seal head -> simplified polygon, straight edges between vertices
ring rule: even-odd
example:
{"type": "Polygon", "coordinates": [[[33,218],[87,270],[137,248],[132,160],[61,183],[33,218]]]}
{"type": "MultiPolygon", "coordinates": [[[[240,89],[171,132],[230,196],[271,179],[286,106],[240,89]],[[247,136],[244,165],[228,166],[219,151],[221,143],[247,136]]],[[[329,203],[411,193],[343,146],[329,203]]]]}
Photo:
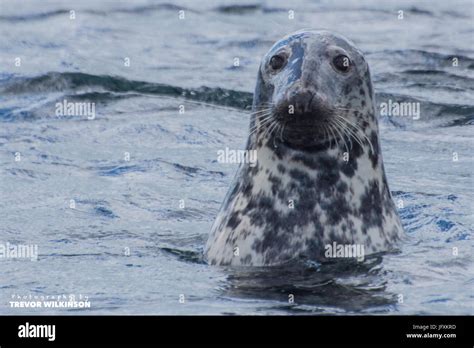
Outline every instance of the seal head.
{"type": "Polygon", "coordinates": [[[378,134],[378,123],[375,114],[373,89],[368,65],[363,55],[349,40],[328,31],[302,30],[285,37],[276,43],[263,58],[259,70],[253,104],[247,150],[257,152],[257,165],[241,164],[213,226],[205,250],[205,256],[211,264],[230,265],[277,265],[302,257],[323,261],[331,256],[327,254],[329,245],[360,246],[368,254],[390,249],[404,234],[397,211],[390,194],[384,170],[378,134]]]}

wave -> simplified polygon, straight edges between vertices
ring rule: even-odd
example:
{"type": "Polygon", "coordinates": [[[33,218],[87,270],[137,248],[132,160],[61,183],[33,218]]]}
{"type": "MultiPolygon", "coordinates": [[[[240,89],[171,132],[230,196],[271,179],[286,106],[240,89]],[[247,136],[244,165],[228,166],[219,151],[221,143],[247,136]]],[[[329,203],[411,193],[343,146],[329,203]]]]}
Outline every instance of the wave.
{"type": "MultiPolygon", "coordinates": [[[[37,77],[29,78],[17,78],[7,82],[0,91],[4,94],[39,93],[52,92],[79,91],[82,89],[89,89],[82,97],[84,98],[96,98],[101,99],[114,98],[118,97],[110,92],[126,94],[125,93],[147,94],[183,98],[196,101],[240,109],[251,109],[253,93],[235,91],[222,88],[201,87],[196,89],[188,89],[164,84],[130,80],[120,77],[105,75],[93,75],[84,73],[70,72],[52,72],[37,77]],[[100,90],[95,92],[90,92],[90,89],[95,87],[100,90]]],[[[81,98],[77,94],[75,98],[81,98]]]]}
{"type": "MultiPolygon", "coordinates": [[[[444,103],[437,103],[424,100],[423,99],[400,94],[380,92],[376,94],[376,105],[380,105],[380,102],[386,102],[390,100],[393,103],[419,103],[420,107],[420,121],[424,122],[436,121],[438,125],[447,126],[471,125],[474,121],[474,105],[467,105],[444,103]]],[[[380,116],[379,114],[380,119],[399,127],[404,128],[413,123],[418,122],[409,117],[398,117],[380,116]]]]}
{"type": "MultiPolygon", "coordinates": [[[[182,10],[192,13],[200,13],[204,12],[195,9],[183,6],[179,6],[171,3],[163,3],[159,4],[154,4],[132,7],[123,7],[111,8],[106,10],[86,9],[81,9],[80,12],[86,14],[98,16],[108,16],[115,13],[130,14],[150,14],[157,11],[172,11],[176,13],[182,10]]],[[[279,12],[287,12],[288,9],[276,7],[270,7],[260,4],[249,4],[237,5],[224,5],[209,9],[212,11],[223,14],[232,15],[245,15],[258,12],[268,13],[279,12]]],[[[71,9],[63,9],[65,8],[45,12],[24,14],[24,15],[0,15],[0,21],[11,22],[15,22],[34,21],[47,19],[59,16],[69,15],[71,9]]]]}
{"type": "Polygon", "coordinates": [[[68,14],[71,11],[64,9],[59,9],[61,10],[56,10],[47,12],[39,13],[24,15],[18,15],[6,16],[4,15],[0,16],[0,21],[13,22],[17,22],[31,20],[40,20],[45,19],[56,16],[68,14]]]}
{"type": "MultiPolygon", "coordinates": [[[[140,14],[145,13],[150,13],[156,11],[178,11],[182,10],[195,13],[199,13],[199,11],[181,6],[165,3],[161,4],[157,4],[141,6],[129,8],[113,8],[106,10],[81,9],[80,12],[82,13],[100,16],[107,16],[111,14],[118,13],[140,14]]],[[[64,15],[69,15],[71,9],[59,9],[46,12],[33,13],[22,15],[4,15],[0,16],[0,21],[11,22],[19,22],[41,20],[64,15]]]]}
{"type": "Polygon", "coordinates": [[[414,69],[412,70],[406,70],[394,73],[381,73],[374,77],[374,81],[377,83],[387,82],[393,84],[398,84],[402,83],[405,84],[410,83],[415,84],[436,86],[442,88],[456,87],[459,89],[470,90],[474,90],[473,79],[467,76],[459,75],[445,71],[432,69],[414,69]],[[442,78],[443,84],[438,83],[442,78]]]}
{"type": "Polygon", "coordinates": [[[417,49],[401,49],[395,50],[390,49],[373,52],[366,52],[372,59],[377,58],[389,61],[392,66],[392,62],[399,63],[401,67],[405,66],[408,61],[412,67],[419,67],[420,70],[431,70],[444,68],[453,69],[453,59],[457,58],[457,65],[454,70],[461,70],[465,69],[470,70],[474,69],[474,59],[459,52],[455,54],[448,54],[417,49]]]}
{"type": "Polygon", "coordinates": [[[168,161],[160,158],[147,160],[135,165],[110,165],[98,167],[89,167],[88,170],[97,170],[100,176],[119,176],[134,172],[146,172],[155,167],[162,165],[172,166],[176,171],[190,177],[200,176],[209,177],[224,177],[225,175],[223,172],[219,171],[208,170],[203,168],[191,166],[185,166],[181,164],[168,161]]]}

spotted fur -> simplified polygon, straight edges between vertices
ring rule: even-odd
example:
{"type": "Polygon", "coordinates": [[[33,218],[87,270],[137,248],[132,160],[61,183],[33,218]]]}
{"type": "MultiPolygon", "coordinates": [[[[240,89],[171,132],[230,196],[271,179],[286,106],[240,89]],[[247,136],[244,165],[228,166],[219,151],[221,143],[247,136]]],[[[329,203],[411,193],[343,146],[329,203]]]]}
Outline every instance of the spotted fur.
{"type": "Polygon", "coordinates": [[[205,256],[210,264],[227,265],[277,265],[301,257],[324,260],[324,246],[335,242],[339,244],[363,244],[367,254],[389,249],[404,235],[397,211],[391,197],[384,170],[378,134],[378,123],[375,115],[373,90],[368,66],[361,52],[345,38],[326,31],[304,30],[285,37],[274,45],[263,59],[259,70],[250,127],[257,130],[250,134],[246,149],[257,151],[257,165],[253,167],[246,163],[241,164],[213,226],[205,250],[205,256]],[[329,132],[328,127],[338,116],[359,127],[359,143],[347,132],[329,132]],[[339,54],[349,57],[351,66],[348,73],[338,72],[331,62],[339,54]],[[274,72],[269,64],[274,55],[286,56],[286,64],[281,70],[274,72]],[[270,109],[277,132],[270,132],[268,123],[259,118],[264,109],[270,109]],[[294,114],[287,114],[286,107],[295,104],[294,114]],[[349,157],[344,161],[344,151],[349,157]]]}

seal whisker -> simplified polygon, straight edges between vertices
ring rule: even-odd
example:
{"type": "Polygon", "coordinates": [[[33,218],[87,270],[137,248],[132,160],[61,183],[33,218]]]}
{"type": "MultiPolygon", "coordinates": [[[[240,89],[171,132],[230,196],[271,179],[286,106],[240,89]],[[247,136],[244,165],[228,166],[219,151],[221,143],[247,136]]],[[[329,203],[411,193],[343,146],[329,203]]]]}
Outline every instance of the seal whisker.
{"type": "Polygon", "coordinates": [[[260,126],[270,119],[274,118],[273,117],[273,114],[269,113],[270,114],[265,114],[261,116],[256,118],[254,128],[256,125],[256,127],[260,126]]]}
{"type": "Polygon", "coordinates": [[[374,153],[374,149],[371,141],[367,136],[363,130],[359,125],[351,123],[350,121],[338,115],[335,115],[340,118],[339,119],[343,120],[349,125],[353,127],[359,133],[363,136],[370,146],[372,153],[374,153]]]}
{"type": "Polygon", "coordinates": [[[351,134],[347,131],[347,126],[341,122],[338,118],[334,118],[336,119],[332,120],[338,124],[339,124],[341,131],[344,133],[348,140],[350,144],[350,149],[352,150],[353,147],[352,138],[351,134]]]}
{"type": "MultiPolygon", "coordinates": [[[[363,142],[364,142],[361,138],[359,134],[360,131],[362,134],[368,142],[373,152],[373,148],[372,143],[367,137],[364,132],[359,126],[357,123],[355,124],[351,122],[347,119],[338,114],[334,114],[338,119],[348,126],[349,126],[355,129],[352,129],[346,126],[345,128],[353,134],[353,138],[359,140],[358,143],[362,148],[363,146],[363,142]]],[[[338,106],[335,107],[336,110],[351,111],[357,111],[359,110],[338,106]]]]}
{"type": "Polygon", "coordinates": [[[329,135],[327,131],[327,127],[326,124],[323,124],[324,138],[324,142],[327,142],[329,139],[329,135]]]}
{"type": "Polygon", "coordinates": [[[265,115],[271,113],[271,111],[267,110],[263,110],[259,112],[254,113],[249,116],[253,116],[257,117],[257,118],[265,115]]]}
{"type": "Polygon", "coordinates": [[[254,113],[258,113],[259,111],[266,110],[270,110],[275,106],[271,104],[267,104],[269,105],[261,105],[265,107],[263,107],[257,110],[251,112],[251,114],[254,113]]]}
{"type": "MultiPolygon", "coordinates": [[[[347,126],[347,131],[350,132],[350,133],[354,139],[359,145],[359,146],[363,147],[363,141],[360,137],[358,133],[354,130],[348,127],[347,126]]],[[[337,115],[335,115],[339,118],[339,122],[341,122],[341,119],[347,121],[341,117],[337,115]]]]}
{"type": "Polygon", "coordinates": [[[359,134],[358,134],[360,130],[358,126],[340,115],[336,114],[333,116],[336,116],[338,120],[348,126],[347,129],[349,131],[354,135],[354,137],[358,139],[363,143],[363,139],[361,139],[359,134]]]}
{"type": "Polygon", "coordinates": [[[327,124],[325,124],[325,128],[327,132],[329,143],[330,147],[332,147],[332,142],[334,137],[332,133],[331,131],[330,133],[329,125],[327,124]]]}
{"type": "Polygon", "coordinates": [[[348,108],[344,108],[336,106],[335,109],[339,110],[350,111],[359,111],[356,109],[348,108]]]}
{"type": "Polygon", "coordinates": [[[139,93],[138,95],[150,98],[156,98],[160,99],[160,98],[164,99],[177,100],[184,102],[182,103],[187,103],[202,106],[211,107],[216,109],[220,109],[228,111],[237,112],[247,114],[250,112],[241,110],[240,108],[228,107],[220,105],[203,102],[194,100],[187,99],[186,97],[182,97],[178,96],[176,97],[160,95],[155,95],[143,94],[139,93]]]}
{"type": "Polygon", "coordinates": [[[270,123],[270,125],[264,130],[262,135],[262,139],[265,139],[265,137],[268,131],[273,124],[274,120],[271,120],[270,123]]]}
{"type": "Polygon", "coordinates": [[[264,113],[269,112],[273,109],[271,108],[263,108],[265,109],[261,109],[250,113],[250,115],[256,115],[264,113]]]}
{"type": "Polygon", "coordinates": [[[273,117],[273,113],[270,112],[260,115],[257,117],[256,118],[258,121],[262,122],[266,119],[270,117],[273,117]]]}
{"type": "Polygon", "coordinates": [[[262,128],[270,124],[273,119],[274,118],[270,117],[264,121],[259,123],[252,128],[250,132],[250,135],[252,135],[262,128]]]}
{"type": "Polygon", "coordinates": [[[262,139],[266,139],[267,137],[267,136],[271,135],[271,129],[272,131],[276,124],[277,126],[278,124],[278,122],[276,120],[272,120],[272,122],[267,128],[262,136],[262,139]]]}
{"type": "MultiPolygon", "coordinates": [[[[276,131],[275,133],[282,129],[282,126],[279,122],[277,128],[276,126],[276,131]]],[[[275,142],[276,138],[277,137],[273,137],[273,144],[274,148],[277,148],[278,147],[275,142]]],[[[281,136],[281,131],[280,133],[280,138],[281,136]]]]}
{"type": "Polygon", "coordinates": [[[270,138],[273,132],[279,124],[275,119],[275,122],[268,128],[269,130],[265,137],[266,137],[270,138]]]}
{"type": "Polygon", "coordinates": [[[341,124],[341,128],[345,133],[350,144],[350,148],[352,151],[353,147],[353,143],[352,139],[353,137],[349,131],[346,125],[343,123],[338,119],[335,119],[341,124]]]}
{"type": "Polygon", "coordinates": [[[344,136],[340,130],[340,125],[333,121],[337,120],[335,119],[331,120],[334,122],[333,125],[335,130],[339,137],[343,142],[347,153],[349,153],[349,152],[346,141],[344,136]]]}
{"type": "MultiPolygon", "coordinates": [[[[333,139],[338,148],[338,146],[337,137],[336,137],[334,132],[332,128],[332,124],[331,123],[327,123],[328,128],[332,135],[331,142],[331,143],[332,144],[332,141],[333,139]]],[[[331,145],[331,147],[333,146],[331,145]]]]}
{"type": "Polygon", "coordinates": [[[264,113],[260,115],[255,116],[254,122],[257,123],[257,121],[262,122],[266,119],[272,116],[272,113],[270,112],[266,112],[268,113],[264,113]]]}
{"type": "Polygon", "coordinates": [[[339,140],[338,142],[339,135],[336,129],[336,128],[335,124],[331,121],[330,123],[329,121],[329,125],[334,132],[334,136],[336,144],[336,147],[339,148],[339,140]]]}
{"type": "Polygon", "coordinates": [[[273,128],[270,134],[270,135],[272,134],[276,134],[281,126],[282,125],[278,122],[276,122],[276,127],[273,128]]]}
{"type": "Polygon", "coordinates": [[[254,127],[257,127],[263,124],[269,119],[273,118],[273,115],[271,114],[265,114],[258,118],[256,118],[255,122],[254,127]]]}
{"type": "Polygon", "coordinates": [[[330,146],[332,146],[331,143],[332,145],[333,136],[331,131],[330,133],[329,125],[326,125],[327,138],[330,144],[330,146]]]}
{"type": "Polygon", "coordinates": [[[281,127],[280,134],[279,138],[282,143],[283,141],[283,134],[285,125],[284,123],[281,127]]]}
{"type": "Polygon", "coordinates": [[[337,133],[335,129],[335,125],[333,124],[331,124],[331,128],[334,130],[335,136],[336,148],[339,149],[339,142],[337,133]]]}
{"type": "Polygon", "coordinates": [[[256,129],[265,128],[263,127],[268,127],[274,119],[273,117],[269,117],[265,119],[265,120],[258,123],[256,129]]]}
{"type": "Polygon", "coordinates": [[[272,113],[271,111],[266,111],[266,112],[256,115],[250,116],[253,118],[250,118],[255,120],[255,121],[264,119],[266,117],[273,114],[272,113]]]}
{"type": "MultiPolygon", "coordinates": [[[[343,139],[346,151],[346,153],[348,153],[350,152],[349,148],[347,144],[347,135],[344,131],[344,126],[340,124],[339,125],[338,127],[342,134],[343,139]]],[[[352,149],[351,147],[350,149],[352,149]]]]}

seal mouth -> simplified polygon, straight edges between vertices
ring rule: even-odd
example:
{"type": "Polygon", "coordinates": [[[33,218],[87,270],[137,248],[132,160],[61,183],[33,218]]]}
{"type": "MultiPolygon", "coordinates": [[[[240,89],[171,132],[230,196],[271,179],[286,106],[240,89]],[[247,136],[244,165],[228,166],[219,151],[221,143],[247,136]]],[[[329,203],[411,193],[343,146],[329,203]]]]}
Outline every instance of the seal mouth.
{"type": "Polygon", "coordinates": [[[287,124],[283,126],[281,133],[280,141],[291,147],[302,148],[313,148],[315,147],[323,149],[327,149],[331,147],[333,143],[333,139],[330,134],[323,125],[296,125],[291,125],[287,124]]]}
{"type": "Polygon", "coordinates": [[[310,111],[300,113],[290,114],[286,112],[276,112],[275,117],[280,126],[280,132],[274,135],[279,137],[278,140],[292,147],[303,148],[318,148],[325,149],[330,148],[334,140],[334,135],[332,131],[333,126],[331,120],[334,111],[327,108],[318,107],[310,111]]]}
{"type": "Polygon", "coordinates": [[[365,141],[361,132],[361,128],[355,121],[349,121],[344,117],[347,113],[347,109],[343,108],[331,108],[324,101],[316,102],[312,98],[312,102],[306,104],[305,108],[295,108],[294,112],[290,112],[288,101],[277,104],[259,108],[254,113],[255,124],[251,130],[251,134],[256,133],[260,141],[267,141],[275,146],[279,144],[292,148],[308,152],[321,151],[327,150],[336,147],[342,147],[348,151],[352,147],[354,143],[362,143],[365,141]]]}
{"type": "Polygon", "coordinates": [[[284,94],[276,98],[280,100],[273,104],[272,113],[275,120],[278,124],[276,135],[280,141],[294,147],[329,147],[332,139],[336,135],[332,132],[335,110],[332,109],[327,97],[322,93],[310,87],[303,87],[297,83],[295,86],[287,90],[284,94]]]}

